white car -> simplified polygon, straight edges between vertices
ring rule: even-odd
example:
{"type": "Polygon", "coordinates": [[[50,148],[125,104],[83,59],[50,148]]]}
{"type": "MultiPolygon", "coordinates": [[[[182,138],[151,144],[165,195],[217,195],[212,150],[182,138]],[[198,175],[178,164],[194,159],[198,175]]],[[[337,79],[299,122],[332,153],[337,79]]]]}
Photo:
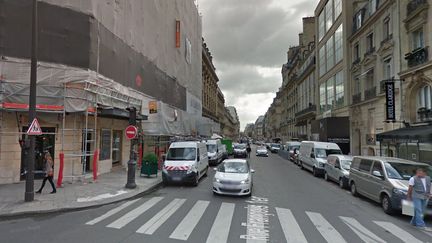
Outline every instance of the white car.
{"type": "Polygon", "coordinates": [[[215,169],[216,173],[213,180],[213,192],[216,194],[232,195],[241,196],[249,196],[252,194],[253,182],[252,174],[255,171],[251,169],[249,164],[247,160],[243,159],[228,159],[223,162],[215,169]]]}
{"type": "Polygon", "coordinates": [[[260,147],[258,147],[256,151],[256,156],[263,156],[268,157],[268,149],[267,151],[266,147],[262,146],[260,147]]]}

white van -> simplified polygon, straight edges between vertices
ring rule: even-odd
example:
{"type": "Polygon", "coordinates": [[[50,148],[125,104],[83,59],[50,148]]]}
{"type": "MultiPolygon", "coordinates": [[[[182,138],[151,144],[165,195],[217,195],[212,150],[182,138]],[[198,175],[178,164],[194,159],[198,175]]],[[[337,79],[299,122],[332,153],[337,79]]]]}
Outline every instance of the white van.
{"type": "Polygon", "coordinates": [[[315,176],[323,175],[325,171],[325,164],[327,163],[327,159],[328,155],[333,154],[343,154],[340,148],[337,144],[333,143],[323,142],[307,141],[303,141],[300,146],[299,158],[298,158],[301,168],[304,169],[310,170],[313,174],[315,176]]]}
{"type": "Polygon", "coordinates": [[[223,150],[221,140],[217,139],[213,140],[208,140],[206,141],[207,149],[209,164],[212,165],[216,165],[223,161],[223,150]]]}
{"type": "Polygon", "coordinates": [[[199,179],[206,174],[207,176],[208,166],[209,168],[207,151],[206,144],[199,142],[175,142],[171,144],[167,153],[162,172],[162,178],[164,184],[173,183],[191,183],[195,186],[199,184],[199,179]]]}

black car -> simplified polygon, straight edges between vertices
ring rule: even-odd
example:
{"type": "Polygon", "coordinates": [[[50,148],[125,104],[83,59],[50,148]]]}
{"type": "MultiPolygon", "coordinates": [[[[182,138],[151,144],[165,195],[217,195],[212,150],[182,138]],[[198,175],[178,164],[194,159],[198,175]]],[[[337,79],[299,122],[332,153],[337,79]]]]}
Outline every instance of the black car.
{"type": "Polygon", "coordinates": [[[234,158],[247,158],[247,145],[245,144],[236,144],[235,146],[234,144],[233,152],[234,158]]]}

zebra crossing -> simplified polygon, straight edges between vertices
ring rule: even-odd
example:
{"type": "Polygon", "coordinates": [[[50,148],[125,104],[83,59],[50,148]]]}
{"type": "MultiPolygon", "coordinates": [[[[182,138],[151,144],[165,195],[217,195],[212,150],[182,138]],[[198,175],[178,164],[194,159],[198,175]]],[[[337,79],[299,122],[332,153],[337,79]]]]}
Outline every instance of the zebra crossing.
{"type": "MultiPolygon", "coordinates": [[[[218,209],[209,225],[209,233],[201,242],[216,243],[233,242],[228,239],[238,234],[236,242],[245,242],[241,238],[239,232],[230,232],[233,225],[233,220],[236,210],[246,210],[245,204],[238,204],[226,202],[213,202],[202,200],[194,201],[192,207],[186,206],[187,199],[180,198],[168,199],[161,197],[154,197],[147,199],[137,199],[126,202],[85,223],[88,227],[97,226],[119,230],[142,216],[146,212],[150,212],[158,203],[166,205],[152,215],[139,227],[134,230],[136,234],[150,236],[156,234],[177,212],[188,212],[182,216],[172,233],[163,237],[182,242],[187,242],[208,209],[210,204],[217,203],[218,209]],[[187,211],[182,211],[181,207],[187,211]]],[[[344,231],[338,231],[337,226],[319,212],[306,211],[301,214],[294,212],[287,208],[275,207],[273,217],[270,224],[279,224],[282,231],[275,236],[283,239],[272,240],[272,231],[270,231],[270,238],[273,242],[296,242],[300,243],[311,242],[317,242],[308,239],[310,230],[316,230],[322,237],[321,242],[341,243],[350,242],[375,242],[379,243],[392,242],[408,242],[413,243],[424,242],[406,230],[393,223],[385,221],[373,221],[367,222],[367,228],[354,217],[338,216],[337,219],[357,236],[356,241],[343,235],[344,231]],[[298,222],[298,217],[306,217],[315,228],[304,229],[298,222]],[[377,235],[378,231],[383,232],[384,236],[377,235]],[[372,224],[374,229],[368,229],[372,224]]],[[[268,242],[268,240],[255,240],[246,242],[268,242]]],[[[242,222],[250,222],[245,217],[242,222]]]]}

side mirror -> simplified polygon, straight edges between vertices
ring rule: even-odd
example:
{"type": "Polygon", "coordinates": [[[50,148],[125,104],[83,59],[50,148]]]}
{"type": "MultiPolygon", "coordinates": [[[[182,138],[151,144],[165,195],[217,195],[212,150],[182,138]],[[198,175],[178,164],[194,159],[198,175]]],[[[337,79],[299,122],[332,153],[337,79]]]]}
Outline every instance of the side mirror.
{"type": "Polygon", "coordinates": [[[379,178],[383,179],[384,177],[381,173],[380,171],[373,171],[372,175],[379,178]]]}
{"type": "Polygon", "coordinates": [[[251,173],[255,173],[255,170],[253,169],[251,169],[251,173]]]}
{"type": "Polygon", "coordinates": [[[314,153],[311,153],[310,156],[311,158],[315,158],[315,157],[314,153]]]}

